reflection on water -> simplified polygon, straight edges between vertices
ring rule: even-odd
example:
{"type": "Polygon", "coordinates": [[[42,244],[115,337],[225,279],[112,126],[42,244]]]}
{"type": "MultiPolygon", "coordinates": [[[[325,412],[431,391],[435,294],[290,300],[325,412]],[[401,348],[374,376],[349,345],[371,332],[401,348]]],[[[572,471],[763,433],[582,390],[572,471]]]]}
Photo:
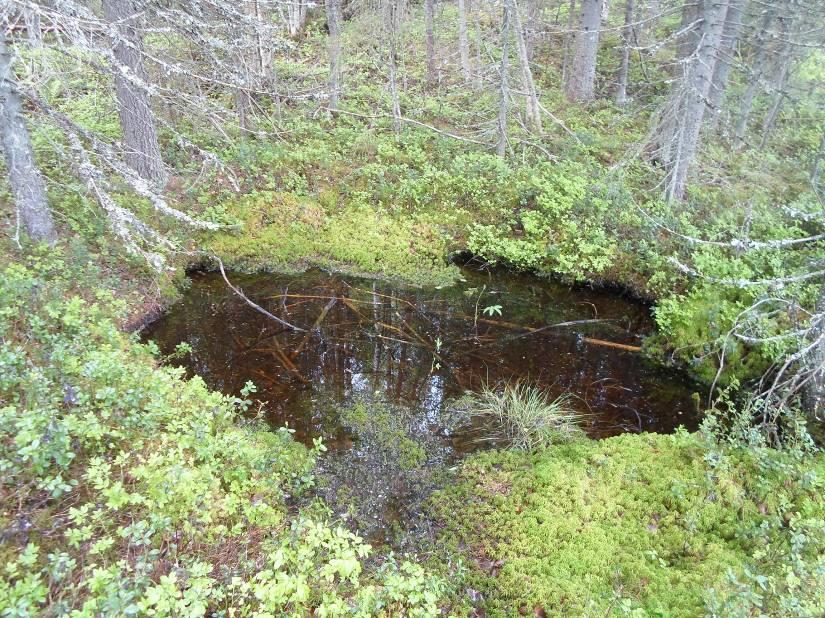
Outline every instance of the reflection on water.
{"type": "Polygon", "coordinates": [[[684,377],[651,363],[638,352],[603,343],[637,346],[652,326],[647,309],[612,294],[564,287],[524,277],[466,272],[464,284],[441,290],[423,290],[315,272],[295,276],[230,274],[231,278],[254,302],[305,331],[292,331],[253,310],[228,289],[218,274],[196,274],[182,301],[145,333],[167,354],[180,342],[188,342],[194,351],[184,364],[214,388],[236,395],[248,379],[258,386],[256,397],[266,403],[267,420],[275,426],[290,425],[298,439],[308,444],[321,435],[330,450],[320,463],[324,492],[340,516],[348,507],[363,532],[372,533],[393,521],[408,522],[433,474],[445,464],[483,444],[483,428],[456,419],[447,402],[467,391],[506,380],[527,379],[557,394],[572,392],[578,410],[587,415],[587,433],[598,438],[629,431],[670,432],[679,425],[694,426],[690,387],[684,377]]]}

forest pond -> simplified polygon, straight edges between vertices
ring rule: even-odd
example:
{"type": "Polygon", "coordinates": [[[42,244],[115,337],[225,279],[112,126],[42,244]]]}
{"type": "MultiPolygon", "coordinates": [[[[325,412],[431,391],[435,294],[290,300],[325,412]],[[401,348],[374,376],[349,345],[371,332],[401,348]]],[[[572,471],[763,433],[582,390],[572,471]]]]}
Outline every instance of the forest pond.
{"type": "Polygon", "coordinates": [[[145,331],[144,338],[155,340],[163,354],[171,354],[179,343],[189,343],[192,354],[173,361],[202,376],[210,387],[237,395],[249,379],[258,387],[252,397],[264,403],[264,418],[274,427],[290,426],[296,439],[312,446],[313,438],[322,437],[328,451],[319,459],[317,491],[336,513],[373,542],[392,541],[397,534],[427,524],[417,518],[422,501],[462,455],[494,443],[485,425],[463,413],[454,403],[464,392],[522,379],[556,394],[570,393],[572,405],[585,415],[585,431],[594,438],[639,431],[671,432],[680,425],[695,429],[695,386],[684,375],[647,360],[636,348],[653,327],[649,308],[609,292],[564,286],[533,278],[464,269],[462,283],[445,289],[422,289],[313,271],[294,276],[228,274],[232,283],[269,312],[304,330],[291,330],[254,310],[228,288],[218,273],[196,273],[181,300],[145,331]]]}

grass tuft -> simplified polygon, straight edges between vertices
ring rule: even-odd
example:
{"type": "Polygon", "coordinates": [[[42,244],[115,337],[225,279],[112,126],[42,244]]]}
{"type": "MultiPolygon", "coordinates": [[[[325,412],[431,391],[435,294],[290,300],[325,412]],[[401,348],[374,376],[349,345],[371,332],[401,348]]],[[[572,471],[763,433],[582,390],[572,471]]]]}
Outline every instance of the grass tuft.
{"type": "Polygon", "coordinates": [[[583,416],[572,409],[571,403],[572,397],[567,393],[552,399],[546,391],[522,381],[506,384],[501,388],[485,386],[480,393],[472,395],[468,411],[471,415],[488,419],[497,425],[502,437],[515,449],[532,451],[544,448],[554,444],[565,443],[583,437],[584,433],[580,426],[583,416]]]}

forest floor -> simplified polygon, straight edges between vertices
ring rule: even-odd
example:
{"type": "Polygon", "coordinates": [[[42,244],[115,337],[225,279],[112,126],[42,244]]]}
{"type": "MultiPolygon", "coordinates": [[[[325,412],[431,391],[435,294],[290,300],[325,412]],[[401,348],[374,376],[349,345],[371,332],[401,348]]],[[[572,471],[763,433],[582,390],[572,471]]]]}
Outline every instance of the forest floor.
{"type": "MultiPolygon", "coordinates": [[[[433,498],[427,508],[442,527],[436,544],[418,556],[383,557],[377,570],[362,566],[370,551],[321,505],[296,514],[289,500],[313,484],[313,460],[320,453],[246,419],[254,397],[233,398],[209,390],[198,377],[189,381],[153,348],[122,332],[175,301],[189,267],[211,267],[212,252],[237,271],[296,271],[312,266],[425,286],[451,285],[460,274],[448,257],[465,250],[487,263],[572,283],[615,286],[656,303],[658,334],[645,344],[654,356],[667,351],[706,380],[717,372],[709,349],[756,293],[726,290],[686,277],[670,260],[693,255],[693,248],[666,230],[725,239],[748,225],[755,238],[788,238],[806,232],[778,212],[777,202],[802,211],[816,204],[805,188],[808,174],[789,157],[708,148],[687,208],[680,211],[657,197],[658,170],[625,157],[629,146],[644,140],[648,117],[623,114],[605,100],[584,109],[568,108],[548,76],[543,101],[564,123],[548,125],[541,152],[516,130],[508,158],[426,128],[405,126],[396,136],[388,122],[286,109],[283,136],[201,144],[219,152],[226,168],[205,173],[170,146],[170,198],[189,213],[226,226],[221,232],[196,234],[159,221],[159,227],[188,250],[170,258],[175,271],[153,272],[140,257],[127,256],[82,188],[53,181],[50,195],[64,239],[56,249],[21,252],[10,239],[2,241],[0,291],[0,400],[2,503],[0,518],[0,604],[26,616],[83,605],[87,616],[129,610],[170,616],[247,606],[261,612],[362,609],[365,615],[511,615],[678,616],[823,615],[825,457],[727,443],[719,425],[741,421],[732,402],[723,403],[715,424],[696,434],[634,435],[550,447],[537,453],[493,451],[468,457],[456,470],[455,482],[433,498]]],[[[444,96],[405,92],[404,108],[435,125],[473,125],[489,119],[490,95],[446,86],[444,96]]],[[[712,247],[696,252],[707,274],[728,277],[783,273],[770,254],[740,256],[712,247]]],[[[347,83],[347,104],[361,112],[388,107],[367,66],[347,83]]],[[[758,375],[773,359],[732,343],[723,382],[758,375]]],[[[324,44],[309,40],[305,61],[320,66],[324,44]]],[[[349,46],[370,46],[371,32],[352,31],[349,46]]],[[[147,221],[156,217],[150,205],[125,194],[147,221]]],[[[812,136],[782,135],[784,152],[812,136]]],[[[63,179],[63,166],[52,161],[46,172],[63,179]]],[[[15,236],[11,216],[3,222],[5,239],[15,236]]]]}

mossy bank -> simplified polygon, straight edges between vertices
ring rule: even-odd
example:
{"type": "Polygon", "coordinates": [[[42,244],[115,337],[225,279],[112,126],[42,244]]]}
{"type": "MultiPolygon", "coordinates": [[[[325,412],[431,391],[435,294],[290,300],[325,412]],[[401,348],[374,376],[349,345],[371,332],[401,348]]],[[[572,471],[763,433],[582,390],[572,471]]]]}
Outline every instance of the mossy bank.
{"type": "Polygon", "coordinates": [[[493,451],[474,456],[463,464],[456,483],[436,496],[431,505],[443,524],[442,539],[455,555],[463,556],[469,568],[464,593],[465,604],[476,607],[476,615],[501,616],[785,616],[819,616],[825,611],[823,588],[825,561],[825,507],[821,495],[825,473],[825,457],[818,455],[801,467],[800,460],[762,450],[723,449],[699,435],[682,432],[674,435],[625,435],[600,441],[583,440],[534,453],[493,451]]]}

